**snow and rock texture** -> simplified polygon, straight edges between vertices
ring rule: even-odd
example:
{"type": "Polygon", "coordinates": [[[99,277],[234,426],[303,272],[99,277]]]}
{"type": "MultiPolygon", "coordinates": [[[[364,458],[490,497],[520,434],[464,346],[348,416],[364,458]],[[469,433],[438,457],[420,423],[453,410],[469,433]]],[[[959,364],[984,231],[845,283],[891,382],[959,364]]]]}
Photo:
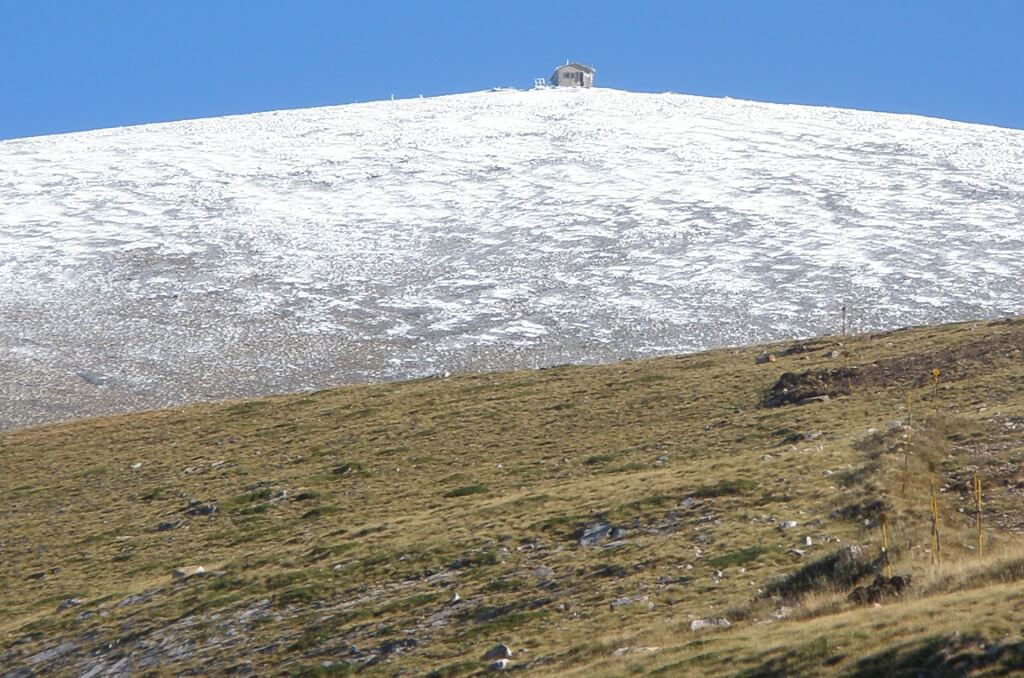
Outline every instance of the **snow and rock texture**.
{"type": "Polygon", "coordinates": [[[1018,313],[1024,304],[1024,132],[907,116],[597,89],[501,91],[201,120],[2,142],[0,152],[0,428],[187,402],[437,373],[616,359],[836,331],[841,301],[849,300],[855,330],[1018,313]]]}

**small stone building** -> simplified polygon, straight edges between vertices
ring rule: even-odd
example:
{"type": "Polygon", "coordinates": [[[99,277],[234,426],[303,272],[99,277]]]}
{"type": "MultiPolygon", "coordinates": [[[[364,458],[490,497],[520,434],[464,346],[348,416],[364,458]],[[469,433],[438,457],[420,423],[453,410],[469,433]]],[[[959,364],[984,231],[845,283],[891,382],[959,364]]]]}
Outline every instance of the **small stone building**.
{"type": "Polygon", "coordinates": [[[593,86],[593,80],[596,69],[592,67],[578,63],[572,62],[556,68],[551,78],[551,84],[556,87],[563,86],[572,86],[589,88],[593,86]]]}

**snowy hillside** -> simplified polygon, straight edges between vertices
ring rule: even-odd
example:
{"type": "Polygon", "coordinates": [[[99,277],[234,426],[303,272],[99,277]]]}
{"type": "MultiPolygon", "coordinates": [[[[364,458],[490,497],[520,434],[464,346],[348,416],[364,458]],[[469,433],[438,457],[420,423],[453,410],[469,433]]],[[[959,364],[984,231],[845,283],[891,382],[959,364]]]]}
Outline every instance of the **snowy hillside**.
{"type": "Polygon", "coordinates": [[[855,330],[1019,313],[1024,309],[1024,132],[906,116],[596,89],[491,92],[221,118],[1,142],[0,153],[0,427],[185,402],[437,373],[613,359],[837,331],[840,303],[849,299],[855,330]]]}

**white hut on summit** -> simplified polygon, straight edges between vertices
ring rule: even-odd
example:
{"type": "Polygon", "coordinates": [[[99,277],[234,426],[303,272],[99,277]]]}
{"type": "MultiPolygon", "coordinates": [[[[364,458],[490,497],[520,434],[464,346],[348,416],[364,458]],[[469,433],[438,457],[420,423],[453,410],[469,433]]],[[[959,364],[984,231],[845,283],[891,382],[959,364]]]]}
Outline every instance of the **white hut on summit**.
{"type": "Polygon", "coordinates": [[[597,71],[594,67],[574,62],[557,67],[551,77],[551,84],[556,87],[569,86],[582,87],[589,88],[593,86],[594,73],[597,71]]]}

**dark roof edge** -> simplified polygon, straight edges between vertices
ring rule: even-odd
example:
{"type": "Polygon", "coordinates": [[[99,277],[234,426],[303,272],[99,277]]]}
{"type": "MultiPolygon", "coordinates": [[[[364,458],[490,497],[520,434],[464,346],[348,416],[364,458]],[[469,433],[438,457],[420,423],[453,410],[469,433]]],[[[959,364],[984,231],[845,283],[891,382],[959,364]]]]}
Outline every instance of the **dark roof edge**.
{"type": "Polygon", "coordinates": [[[573,62],[565,64],[556,67],[555,71],[557,71],[567,67],[574,67],[581,70],[591,74],[596,72],[596,68],[577,62],[573,62]]]}

